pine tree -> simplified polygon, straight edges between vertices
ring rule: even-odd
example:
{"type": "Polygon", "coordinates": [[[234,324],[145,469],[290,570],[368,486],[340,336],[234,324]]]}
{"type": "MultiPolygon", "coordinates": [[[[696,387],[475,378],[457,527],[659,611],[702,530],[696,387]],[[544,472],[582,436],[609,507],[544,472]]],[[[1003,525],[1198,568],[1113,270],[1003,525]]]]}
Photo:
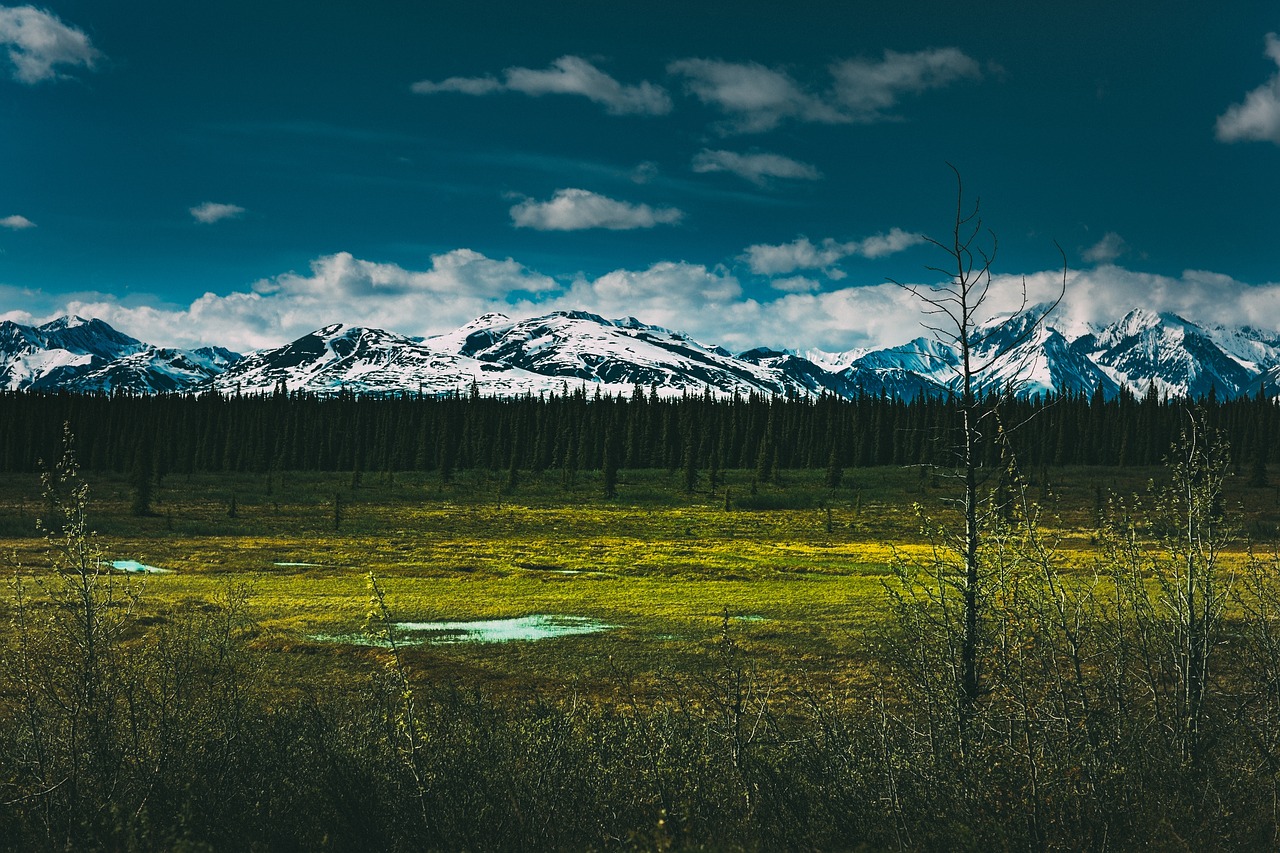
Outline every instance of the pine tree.
{"type": "Polygon", "coordinates": [[[131,510],[134,516],[143,517],[152,515],[153,478],[152,474],[150,449],[144,446],[140,446],[135,456],[132,475],[133,495],[131,510]]]}
{"type": "Polygon", "coordinates": [[[617,496],[617,490],[619,466],[619,453],[616,439],[611,429],[606,435],[604,444],[602,473],[604,498],[611,499],[617,496]]]}
{"type": "Polygon", "coordinates": [[[684,488],[687,493],[691,493],[695,490],[698,475],[695,437],[693,431],[689,430],[686,435],[683,450],[683,460],[684,488]]]}
{"type": "Polygon", "coordinates": [[[708,477],[709,491],[713,494],[719,485],[720,473],[720,464],[718,448],[713,444],[708,455],[708,477]]]}
{"type": "Polygon", "coordinates": [[[773,475],[773,467],[775,456],[771,433],[767,433],[760,443],[756,463],[756,473],[755,480],[763,483],[769,482],[773,475]]]}
{"type": "Polygon", "coordinates": [[[843,469],[841,465],[837,448],[833,444],[829,455],[825,480],[825,484],[828,488],[835,489],[840,487],[843,477],[843,469]]]}

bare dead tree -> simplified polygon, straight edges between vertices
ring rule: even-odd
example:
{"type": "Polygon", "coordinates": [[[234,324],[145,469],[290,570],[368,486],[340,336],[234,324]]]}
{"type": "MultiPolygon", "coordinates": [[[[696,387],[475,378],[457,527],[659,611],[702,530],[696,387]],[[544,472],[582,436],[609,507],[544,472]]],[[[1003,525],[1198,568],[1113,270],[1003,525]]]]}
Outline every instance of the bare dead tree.
{"type": "MultiPolygon", "coordinates": [[[[988,303],[996,293],[992,270],[998,243],[995,234],[983,225],[979,199],[967,200],[959,169],[948,163],[956,178],[956,208],[950,232],[945,238],[924,238],[946,256],[945,264],[926,268],[946,280],[936,285],[905,284],[889,279],[921,302],[925,319],[921,323],[944,351],[955,353],[955,362],[945,361],[955,374],[950,385],[955,391],[960,434],[954,448],[957,477],[962,481],[962,495],[957,501],[963,520],[963,531],[951,541],[961,566],[960,576],[949,580],[961,597],[957,698],[962,740],[976,706],[986,692],[980,661],[983,575],[982,562],[984,520],[980,494],[985,442],[1002,439],[1009,428],[999,424],[999,403],[1016,393],[1026,365],[1010,364],[1003,382],[990,381],[991,369],[1008,361],[1019,347],[1033,338],[1066,293],[1067,265],[1063,254],[1062,285],[1050,302],[1031,304],[1025,278],[1021,281],[1018,308],[1011,313],[995,314],[988,303]]],[[[988,507],[987,512],[999,512],[999,507],[988,507]]]]}

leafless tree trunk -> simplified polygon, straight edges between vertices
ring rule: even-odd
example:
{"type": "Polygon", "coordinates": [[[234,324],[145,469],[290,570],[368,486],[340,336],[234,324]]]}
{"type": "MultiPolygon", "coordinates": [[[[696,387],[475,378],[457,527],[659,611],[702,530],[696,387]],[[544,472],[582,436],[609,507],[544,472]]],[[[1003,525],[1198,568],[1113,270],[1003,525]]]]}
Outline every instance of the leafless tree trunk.
{"type": "Polygon", "coordinates": [[[983,593],[983,554],[985,513],[999,508],[983,508],[979,492],[983,478],[983,452],[987,442],[1002,440],[996,417],[999,402],[1016,392],[1015,386],[982,387],[983,374],[1031,338],[1062,299],[1066,285],[1066,265],[1064,256],[1062,288],[1049,304],[1030,305],[1023,280],[1018,307],[1003,324],[992,323],[998,318],[987,305],[993,286],[992,268],[997,250],[996,236],[982,225],[979,200],[968,201],[959,171],[951,165],[956,178],[956,208],[950,233],[943,239],[925,238],[947,257],[944,265],[927,267],[930,272],[945,276],[948,282],[936,285],[911,285],[893,281],[921,301],[927,319],[922,323],[936,342],[957,353],[954,382],[958,394],[959,438],[955,445],[956,475],[963,485],[959,504],[964,530],[951,542],[963,569],[954,584],[961,598],[958,681],[956,688],[961,733],[967,731],[973,712],[987,689],[981,664],[983,593]],[[1010,328],[1015,332],[991,348],[993,334],[1010,328]]]}

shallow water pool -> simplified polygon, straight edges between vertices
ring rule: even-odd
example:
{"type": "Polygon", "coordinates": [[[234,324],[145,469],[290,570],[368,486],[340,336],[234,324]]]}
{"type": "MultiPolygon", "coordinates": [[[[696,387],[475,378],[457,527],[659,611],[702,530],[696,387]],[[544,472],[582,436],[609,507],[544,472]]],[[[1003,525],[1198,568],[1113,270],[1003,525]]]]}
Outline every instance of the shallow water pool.
{"type": "Polygon", "coordinates": [[[174,570],[161,568],[143,564],[135,560],[115,560],[110,562],[111,568],[120,571],[131,573],[156,574],[170,573],[174,570]]]}
{"type": "MultiPolygon", "coordinates": [[[[537,614],[528,616],[505,619],[469,621],[409,622],[392,623],[396,641],[400,645],[485,643],[499,643],[550,639],[558,637],[591,634],[613,629],[617,626],[587,617],[547,614],[537,614]]],[[[342,642],[363,645],[386,645],[382,641],[363,635],[312,635],[311,639],[332,642],[342,642]]]]}

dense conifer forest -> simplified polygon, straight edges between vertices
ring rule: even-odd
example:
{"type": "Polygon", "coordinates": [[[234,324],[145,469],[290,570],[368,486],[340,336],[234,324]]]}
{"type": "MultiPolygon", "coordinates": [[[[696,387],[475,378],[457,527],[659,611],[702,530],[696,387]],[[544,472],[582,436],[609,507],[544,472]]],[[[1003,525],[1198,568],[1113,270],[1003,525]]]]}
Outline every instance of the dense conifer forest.
{"type": "MultiPolygon", "coordinates": [[[[63,423],[77,436],[81,463],[87,471],[129,471],[142,465],[157,473],[305,471],[439,471],[446,479],[455,469],[600,470],[615,467],[634,469],[755,469],[765,476],[775,469],[815,469],[927,464],[951,466],[957,414],[952,400],[922,397],[910,402],[874,396],[853,400],[698,396],[665,397],[639,386],[629,398],[590,396],[581,391],[538,397],[318,395],[280,392],[264,396],[0,393],[0,472],[32,471],[58,455],[63,423]]],[[[1061,465],[1160,465],[1183,422],[1186,402],[1161,398],[1152,390],[1142,397],[1063,396],[992,400],[990,409],[998,414],[988,429],[1004,431],[1024,470],[1061,465]]],[[[1260,394],[1250,399],[1198,401],[1211,427],[1224,432],[1235,466],[1266,465],[1278,422],[1274,403],[1260,394]]],[[[988,463],[996,463],[1002,442],[987,441],[988,463]]]]}

